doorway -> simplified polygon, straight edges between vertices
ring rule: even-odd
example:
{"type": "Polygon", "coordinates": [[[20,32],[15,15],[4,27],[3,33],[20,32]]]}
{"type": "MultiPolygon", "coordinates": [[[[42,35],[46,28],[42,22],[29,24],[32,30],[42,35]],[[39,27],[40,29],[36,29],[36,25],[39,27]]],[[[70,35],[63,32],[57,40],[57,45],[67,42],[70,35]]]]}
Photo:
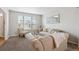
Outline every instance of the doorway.
{"type": "Polygon", "coordinates": [[[4,14],[2,9],[0,9],[0,48],[2,46],[5,40],[4,37],[4,33],[5,35],[4,30],[4,14]]]}

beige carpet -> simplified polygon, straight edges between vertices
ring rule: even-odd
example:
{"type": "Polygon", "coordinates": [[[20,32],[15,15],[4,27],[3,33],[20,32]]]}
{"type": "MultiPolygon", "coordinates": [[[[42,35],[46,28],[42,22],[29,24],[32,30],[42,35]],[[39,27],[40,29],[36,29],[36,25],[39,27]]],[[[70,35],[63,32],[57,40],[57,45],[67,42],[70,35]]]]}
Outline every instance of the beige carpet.
{"type": "MultiPolygon", "coordinates": [[[[18,37],[12,37],[10,38],[6,41],[4,45],[3,46],[4,41],[2,40],[1,39],[2,44],[1,42],[0,46],[1,44],[0,51],[31,51],[33,50],[29,48],[30,41],[24,38],[18,37]]],[[[73,45],[68,43],[68,49],[67,47],[66,51],[72,51],[78,46],[73,45]]]]}
{"type": "Polygon", "coordinates": [[[28,40],[24,38],[14,37],[12,37],[8,39],[2,47],[0,47],[0,51],[33,51],[28,47],[29,45],[29,40],[28,40]]]}

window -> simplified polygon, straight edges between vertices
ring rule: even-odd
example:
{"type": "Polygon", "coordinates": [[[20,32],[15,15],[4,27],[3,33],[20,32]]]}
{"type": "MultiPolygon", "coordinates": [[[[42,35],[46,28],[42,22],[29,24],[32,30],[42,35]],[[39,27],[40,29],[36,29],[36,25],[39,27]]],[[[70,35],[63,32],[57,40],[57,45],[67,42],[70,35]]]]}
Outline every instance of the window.
{"type": "Polygon", "coordinates": [[[18,23],[19,29],[20,27],[26,30],[29,29],[33,29],[33,28],[36,24],[35,18],[34,20],[32,16],[30,16],[18,15],[17,14],[18,23]]]}
{"type": "Polygon", "coordinates": [[[24,28],[27,29],[31,29],[32,25],[31,26],[32,21],[32,17],[30,16],[24,16],[24,28]]]}
{"type": "Polygon", "coordinates": [[[18,22],[18,27],[23,27],[23,22],[24,24],[23,17],[24,16],[19,15],[17,16],[18,22]]]}

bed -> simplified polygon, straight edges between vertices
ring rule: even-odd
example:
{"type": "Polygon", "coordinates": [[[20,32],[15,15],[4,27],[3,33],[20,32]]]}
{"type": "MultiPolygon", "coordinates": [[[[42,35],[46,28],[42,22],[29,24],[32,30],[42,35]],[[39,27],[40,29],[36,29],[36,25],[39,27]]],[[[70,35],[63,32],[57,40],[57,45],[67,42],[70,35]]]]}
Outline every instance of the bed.
{"type": "Polygon", "coordinates": [[[69,35],[68,33],[64,32],[57,31],[52,33],[45,32],[41,32],[41,34],[35,36],[30,33],[25,35],[26,38],[30,41],[29,48],[33,50],[34,51],[63,51],[67,49],[67,42],[69,35]],[[40,37],[41,37],[41,38],[40,39],[40,37]],[[53,47],[53,48],[52,49],[52,47],[53,47]]]}

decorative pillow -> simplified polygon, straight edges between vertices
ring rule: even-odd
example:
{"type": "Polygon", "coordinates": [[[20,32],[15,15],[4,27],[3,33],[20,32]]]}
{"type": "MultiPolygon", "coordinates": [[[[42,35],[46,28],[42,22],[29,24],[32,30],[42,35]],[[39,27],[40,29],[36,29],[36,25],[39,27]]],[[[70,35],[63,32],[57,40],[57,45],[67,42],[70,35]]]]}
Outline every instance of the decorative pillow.
{"type": "Polygon", "coordinates": [[[50,34],[55,33],[53,32],[57,32],[52,29],[50,32],[50,34]]]}
{"type": "Polygon", "coordinates": [[[43,28],[43,32],[48,32],[48,28],[43,28]]]}
{"type": "Polygon", "coordinates": [[[51,34],[48,32],[39,32],[39,35],[43,36],[51,34]]]}
{"type": "Polygon", "coordinates": [[[25,38],[30,39],[34,39],[35,37],[30,33],[26,34],[25,33],[25,38]]]}

